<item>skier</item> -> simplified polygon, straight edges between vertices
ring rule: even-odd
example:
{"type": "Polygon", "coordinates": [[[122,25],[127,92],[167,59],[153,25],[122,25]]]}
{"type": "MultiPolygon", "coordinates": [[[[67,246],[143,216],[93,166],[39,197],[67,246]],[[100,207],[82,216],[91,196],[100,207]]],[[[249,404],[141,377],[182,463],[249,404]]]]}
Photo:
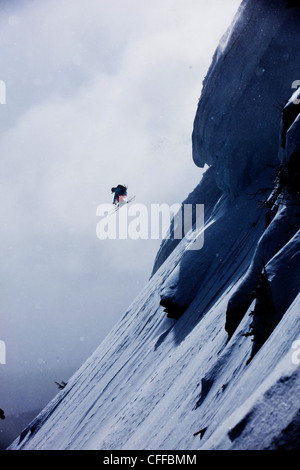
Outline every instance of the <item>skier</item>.
{"type": "Polygon", "coordinates": [[[114,193],[113,204],[117,206],[123,202],[121,201],[127,202],[125,201],[127,198],[127,187],[119,184],[117,187],[115,187],[111,188],[111,192],[114,193]]]}

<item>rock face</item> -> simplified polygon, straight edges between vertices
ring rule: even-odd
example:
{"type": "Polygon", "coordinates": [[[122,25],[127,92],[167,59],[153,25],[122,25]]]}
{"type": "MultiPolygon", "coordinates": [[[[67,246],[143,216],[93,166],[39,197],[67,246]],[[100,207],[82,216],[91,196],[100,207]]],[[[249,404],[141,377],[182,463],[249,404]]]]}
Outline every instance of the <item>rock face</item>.
{"type": "Polygon", "coordinates": [[[193,157],[196,164],[201,167],[207,164],[215,167],[218,186],[226,193],[236,195],[245,189],[267,166],[275,163],[278,150],[278,127],[280,120],[281,110],[292,95],[292,83],[299,78],[296,74],[299,63],[297,52],[300,33],[299,28],[300,12],[298,7],[286,8],[286,0],[260,0],[256,2],[244,0],[231,27],[223,38],[214,56],[213,61],[203,85],[203,91],[199,103],[194,125],[193,138],[193,157]]]}
{"type": "Polygon", "coordinates": [[[299,92],[291,89],[299,69],[300,2],[249,0],[243,2],[232,25],[220,43],[205,81],[196,116],[193,134],[194,159],[197,165],[210,165],[203,179],[184,202],[206,204],[204,227],[197,227],[193,233],[195,239],[204,232],[204,247],[198,250],[190,250],[190,240],[165,240],[161,246],[148,284],[96,351],[45,409],[22,433],[9,449],[300,449],[299,395],[300,387],[300,230],[300,119],[299,92]]]}
{"type": "MultiPolygon", "coordinates": [[[[272,191],[277,165],[299,148],[299,125],[297,117],[299,113],[298,92],[292,89],[298,61],[296,45],[300,39],[300,7],[286,8],[286,2],[261,0],[257,2],[247,0],[242,3],[231,27],[221,41],[204,82],[195,120],[193,134],[193,159],[198,166],[209,164],[214,171],[215,185],[223,191],[223,202],[219,206],[219,216],[214,218],[214,224],[205,231],[205,246],[200,252],[186,252],[179,265],[165,285],[162,294],[162,303],[170,313],[185,310],[195,297],[207,273],[220,267],[227,254],[244,237],[243,233],[251,233],[252,245],[249,249],[256,250],[256,244],[264,232],[265,225],[258,222],[254,231],[250,227],[263,217],[271,216],[266,204],[258,205],[272,191]],[[244,214],[236,210],[244,204],[244,214]],[[230,220],[231,227],[229,232],[226,220],[230,220]],[[235,210],[237,219],[232,219],[235,210]]],[[[252,285],[248,275],[249,289],[253,289],[257,270],[269,255],[261,253],[260,265],[252,265],[252,285]]],[[[288,235],[280,234],[286,241],[297,228],[292,215],[291,224],[296,227],[288,235]]],[[[265,244],[269,242],[268,233],[274,230],[277,218],[265,236],[265,244]]],[[[298,213],[296,208],[281,209],[285,211],[298,213]]],[[[278,208],[278,198],[273,210],[278,208]]],[[[274,191],[269,203],[275,198],[274,191]]],[[[207,208],[208,217],[212,208],[207,208]]]]}

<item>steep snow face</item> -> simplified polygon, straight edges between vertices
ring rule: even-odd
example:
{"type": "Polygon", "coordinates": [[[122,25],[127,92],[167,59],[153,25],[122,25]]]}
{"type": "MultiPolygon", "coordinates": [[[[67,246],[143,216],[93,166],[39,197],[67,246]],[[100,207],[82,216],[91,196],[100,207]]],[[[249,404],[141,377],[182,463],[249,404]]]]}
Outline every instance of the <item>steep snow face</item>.
{"type": "MultiPolygon", "coordinates": [[[[229,298],[238,286],[228,286],[197,323],[191,316],[204,306],[205,300],[196,304],[177,322],[167,319],[159,306],[159,288],[180,257],[184,247],[179,245],[153,278],[122,319],[94,354],[70,380],[67,385],[15,442],[10,449],[197,449],[203,446],[223,448],[239,447],[239,441],[244,448],[264,448],[279,437],[282,431],[294,422],[296,408],[298,401],[299,376],[297,366],[292,362],[294,342],[300,338],[299,296],[283,318],[273,334],[248,365],[252,344],[250,338],[242,335],[249,330],[250,317],[246,314],[229,343],[224,328],[226,306],[229,298]],[[269,430],[264,420],[270,413],[268,403],[274,390],[272,407],[281,419],[272,420],[272,425],[269,430]],[[259,402],[265,411],[261,414],[260,408],[250,415],[255,421],[255,429],[247,415],[259,402]],[[201,439],[193,434],[201,430],[205,433],[201,439]],[[269,439],[255,439],[263,434],[269,439]],[[270,374],[278,366],[278,374],[270,374]],[[282,410],[283,395],[285,406],[282,410]]],[[[211,288],[217,279],[211,279],[211,288]]]]}
{"type": "MultiPolygon", "coordinates": [[[[278,328],[263,349],[258,355],[255,363],[259,373],[263,373],[261,367],[263,363],[269,362],[269,370],[263,381],[248,399],[223,421],[219,421],[220,425],[201,447],[204,450],[220,449],[241,450],[294,450],[300,448],[300,427],[299,404],[300,382],[300,341],[293,342],[291,350],[284,354],[282,349],[286,340],[290,341],[294,336],[294,327],[299,335],[300,294],[298,295],[285,316],[278,328]],[[281,336],[285,330],[284,341],[281,336]],[[276,359],[280,354],[281,360],[276,359]]],[[[249,374],[251,370],[249,367],[240,383],[241,388],[248,387],[252,380],[249,374]]]]}
{"type": "Polygon", "coordinates": [[[205,288],[208,284],[213,299],[222,286],[239,279],[244,273],[248,266],[249,260],[253,254],[258,240],[265,228],[265,211],[259,207],[259,197],[255,197],[258,188],[268,184],[264,178],[248,188],[249,193],[238,196],[234,203],[224,194],[215,207],[213,215],[204,228],[204,247],[200,250],[185,250],[180,261],[168,278],[163,286],[161,294],[161,302],[171,317],[177,310],[184,311],[194,302],[198,301],[199,297],[206,298],[207,302],[211,300],[205,288]],[[219,279],[212,288],[211,279],[219,279]],[[233,252],[237,255],[232,257],[233,252]]]}
{"type": "MultiPolygon", "coordinates": [[[[212,158],[213,167],[208,169],[202,182],[188,197],[186,201],[203,203],[204,193],[208,198],[204,226],[193,231],[194,239],[204,232],[204,247],[197,251],[189,250],[190,239],[163,242],[149,283],[125,313],[123,317],[95,352],[44,410],[21,434],[9,449],[237,449],[287,449],[300,447],[299,391],[300,383],[300,136],[298,105],[289,100],[279,119],[274,119],[274,110],[268,99],[270,90],[263,89],[261,116],[256,110],[256,117],[269,136],[270,127],[277,145],[273,152],[273,138],[269,143],[269,156],[262,159],[256,127],[239,136],[235,132],[237,106],[231,109],[224,92],[224,104],[217,111],[226,118],[229,139],[238,139],[244,154],[240,154],[235,176],[233,170],[236,148],[234,144],[221,166],[212,158]],[[247,158],[248,145],[252,145],[254,172],[244,190],[233,183],[243,172],[242,158],[247,158]],[[279,154],[282,161],[273,179],[264,169],[269,161],[275,162],[279,154]],[[216,179],[224,185],[230,194],[220,192],[216,179]],[[178,320],[168,318],[164,309],[175,316],[178,320]]],[[[243,33],[239,29],[245,20],[260,22],[253,6],[258,2],[244,2],[231,33],[217,51],[207,83],[219,79],[225,84],[229,71],[233,77],[241,72],[237,59],[245,56],[250,42],[256,43],[258,53],[267,61],[266,49],[277,64],[282,58],[282,44],[277,42],[278,24],[283,25],[286,13],[285,2],[270,12],[274,21],[274,48],[269,48],[270,19],[262,15],[260,24],[269,26],[264,39],[245,26],[243,33]],[[239,41],[236,58],[231,52],[239,41]],[[232,58],[232,72],[228,64],[228,57],[232,58]]],[[[203,138],[203,149],[223,140],[226,125],[212,135],[211,124],[207,123],[209,130],[203,138]]],[[[202,103],[218,106],[207,85],[203,90],[202,103]]],[[[241,121],[252,121],[253,108],[244,106],[241,121]]],[[[267,2],[261,1],[259,11],[267,13],[267,2]]],[[[242,87],[251,88],[251,80],[244,83],[242,87]]],[[[258,56],[249,63],[260,63],[258,56]]],[[[240,99],[248,93],[241,89],[240,99]]],[[[262,147],[266,150],[266,142],[262,139],[262,147]]],[[[291,27],[291,35],[298,34],[291,27]]]]}
{"type": "MultiPolygon", "coordinates": [[[[216,206],[218,201],[222,195],[222,191],[216,186],[215,172],[213,167],[209,167],[204,174],[200,182],[197,186],[188,196],[183,202],[182,205],[191,204],[194,209],[197,203],[203,204],[205,208],[204,216],[205,224],[214,217],[216,206]]],[[[173,238],[168,239],[164,239],[157,254],[154,264],[152,275],[156,272],[163,263],[178,244],[180,240],[173,238]]]]}
{"type": "Polygon", "coordinates": [[[300,60],[298,49],[300,38],[300,8],[286,8],[286,0],[244,0],[231,27],[222,40],[214,56],[213,61],[203,85],[203,91],[199,103],[193,129],[193,157],[196,165],[202,167],[206,164],[215,166],[217,183],[220,188],[229,194],[236,195],[254,180],[259,173],[266,170],[268,164],[274,164],[274,157],[278,152],[278,128],[281,116],[281,109],[290,97],[293,82],[299,78],[295,73],[299,70],[300,60]]]}
{"type": "MultiPolygon", "coordinates": [[[[262,272],[265,265],[272,264],[279,255],[281,248],[285,254],[288,244],[295,234],[297,239],[298,231],[300,227],[299,214],[299,201],[290,198],[288,206],[282,205],[272,222],[264,232],[258,243],[250,265],[237,290],[234,295],[230,298],[227,309],[227,315],[226,330],[231,335],[237,325],[246,312],[255,297],[255,291],[257,283],[257,275],[262,272]]],[[[275,282],[273,278],[280,275],[283,276],[281,287],[285,286],[285,279],[288,284],[285,289],[280,289],[285,300],[285,305],[281,306],[280,301],[276,300],[276,309],[281,316],[294,298],[290,299],[290,295],[296,296],[299,290],[300,285],[299,274],[297,271],[297,261],[291,254],[289,249],[288,254],[283,260],[281,266],[276,265],[275,269],[268,267],[267,272],[270,277],[269,268],[272,272],[272,281],[275,282]],[[296,262],[295,265],[291,265],[293,258],[296,262]]],[[[292,249],[297,255],[297,243],[292,245],[292,249]]],[[[278,297],[279,293],[273,288],[273,295],[278,297]]]]}

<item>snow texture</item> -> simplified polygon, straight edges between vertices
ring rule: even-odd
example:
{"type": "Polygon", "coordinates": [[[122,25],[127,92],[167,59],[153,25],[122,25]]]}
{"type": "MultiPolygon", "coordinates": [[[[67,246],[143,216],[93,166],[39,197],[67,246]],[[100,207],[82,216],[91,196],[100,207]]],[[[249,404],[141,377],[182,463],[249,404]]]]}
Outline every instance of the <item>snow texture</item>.
{"type": "Polygon", "coordinates": [[[217,50],[203,85],[203,91],[199,103],[194,125],[193,140],[193,157],[196,164],[202,167],[206,164],[215,166],[218,187],[229,193],[235,195],[244,189],[269,164],[274,164],[274,156],[278,151],[278,122],[280,118],[280,107],[284,106],[292,93],[291,84],[298,78],[295,74],[300,61],[298,56],[300,9],[296,8],[287,9],[285,0],[244,0],[231,27],[222,40],[217,50]]]}
{"type": "Polygon", "coordinates": [[[163,241],[155,262],[151,279],[96,351],[69,380],[67,384],[11,445],[10,449],[147,449],[151,450],[236,449],[300,449],[300,416],[299,412],[300,364],[300,137],[298,105],[292,100],[291,86],[300,62],[298,51],[300,7],[287,7],[286,1],[244,0],[233,23],[219,45],[204,83],[193,132],[194,158],[197,165],[210,165],[203,179],[185,201],[204,203],[206,208],[204,226],[193,232],[195,238],[204,230],[204,247],[196,252],[188,249],[189,239],[163,241]]]}

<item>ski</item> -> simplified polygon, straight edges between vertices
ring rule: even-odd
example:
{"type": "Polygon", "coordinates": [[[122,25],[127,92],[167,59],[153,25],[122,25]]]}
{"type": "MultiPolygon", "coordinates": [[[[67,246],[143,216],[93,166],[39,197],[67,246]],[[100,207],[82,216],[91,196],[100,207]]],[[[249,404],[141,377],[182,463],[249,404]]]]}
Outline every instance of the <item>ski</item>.
{"type": "Polygon", "coordinates": [[[134,200],[136,196],[137,195],[135,195],[131,197],[125,202],[124,202],[120,205],[119,205],[108,214],[108,215],[112,215],[113,214],[119,210],[124,206],[127,204],[128,204],[134,200]]]}

